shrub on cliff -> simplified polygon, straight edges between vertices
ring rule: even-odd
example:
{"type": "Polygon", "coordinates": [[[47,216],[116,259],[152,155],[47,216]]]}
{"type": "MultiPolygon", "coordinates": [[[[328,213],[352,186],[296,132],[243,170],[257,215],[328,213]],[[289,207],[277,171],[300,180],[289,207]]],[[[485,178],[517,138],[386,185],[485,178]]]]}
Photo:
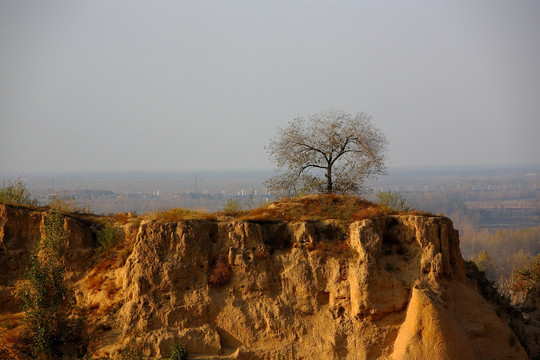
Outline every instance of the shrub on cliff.
{"type": "Polygon", "coordinates": [[[20,177],[14,182],[9,181],[7,186],[4,181],[4,183],[0,189],[0,202],[7,203],[19,204],[28,205],[38,205],[38,201],[32,197],[26,188],[26,186],[20,177]]]}
{"type": "Polygon", "coordinates": [[[377,193],[377,205],[385,207],[392,209],[396,211],[409,211],[410,207],[407,205],[406,200],[402,195],[396,192],[389,191],[385,192],[381,191],[377,193]]]}
{"type": "Polygon", "coordinates": [[[54,195],[49,198],[46,205],[50,208],[58,210],[62,212],[66,212],[70,213],[73,212],[77,212],[81,210],[77,204],[74,198],[70,197],[63,197],[54,195]]]}
{"type": "Polygon", "coordinates": [[[102,254],[119,244],[125,237],[124,231],[119,227],[107,225],[97,233],[97,243],[96,254],[102,254]]]}
{"type": "Polygon", "coordinates": [[[63,225],[64,221],[63,216],[56,210],[50,210],[45,219],[44,234],[38,245],[38,252],[32,256],[31,264],[27,270],[29,284],[23,287],[19,294],[22,301],[27,331],[27,340],[29,340],[32,355],[41,359],[54,359],[60,356],[59,346],[65,343],[75,347],[78,353],[84,352],[87,339],[84,330],[84,316],[82,311],[77,312],[68,292],[68,288],[64,279],[67,245],[67,240],[63,225]]]}
{"type": "Polygon", "coordinates": [[[226,201],[223,211],[224,214],[228,216],[235,216],[239,215],[242,211],[242,205],[240,200],[238,199],[233,199],[231,198],[226,201]]]}
{"type": "Polygon", "coordinates": [[[186,360],[188,359],[188,355],[184,345],[183,345],[176,343],[171,347],[171,360],[186,360]]]}

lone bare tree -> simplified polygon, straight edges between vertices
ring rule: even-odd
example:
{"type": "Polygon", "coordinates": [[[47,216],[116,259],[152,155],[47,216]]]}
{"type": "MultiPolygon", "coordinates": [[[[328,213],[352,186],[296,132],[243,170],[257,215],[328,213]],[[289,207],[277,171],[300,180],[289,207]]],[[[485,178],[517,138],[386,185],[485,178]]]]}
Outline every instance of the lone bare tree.
{"type": "Polygon", "coordinates": [[[349,193],[356,194],[361,193],[366,179],[385,173],[386,169],[384,164],[386,153],[387,141],[381,131],[372,124],[372,117],[364,113],[359,113],[355,116],[336,110],[328,110],[311,116],[307,121],[299,117],[290,122],[287,128],[278,128],[278,135],[272,139],[266,148],[269,153],[271,161],[276,162],[278,175],[266,181],[265,184],[271,193],[285,195],[294,195],[300,193],[349,193]]]}

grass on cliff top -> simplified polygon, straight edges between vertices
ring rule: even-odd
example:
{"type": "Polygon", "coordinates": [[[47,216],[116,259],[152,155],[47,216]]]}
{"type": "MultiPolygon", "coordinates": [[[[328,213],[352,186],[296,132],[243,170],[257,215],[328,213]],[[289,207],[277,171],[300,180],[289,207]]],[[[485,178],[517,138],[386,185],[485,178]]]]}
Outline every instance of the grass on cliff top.
{"type": "MultiPolygon", "coordinates": [[[[62,212],[86,223],[100,224],[100,227],[114,224],[119,225],[133,224],[138,226],[142,220],[166,222],[172,222],[188,220],[229,221],[316,221],[328,219],[333,219],[348,222],[352,222],[381,216],[403,214],[433,216],[433,214],[413,210],[401,211],[371,202],[359,197],[347,195],[325,194],[321,195],[311,195],[288,198],[282,198],[277,201],[262,205],[257,208],[249,210],[243,210],[240,202],[227,203],[222,211],[211,213],[200,210],[193,210],[181,208],[176,208],[160,211],[156,211],[141,215],[133,213],[125,213],[109,214],[108,216],[77,212],[62,212]]],[[[48,208],[23,205],[12,205],[19,207],[35,210],[43,210],[48,208]]]]}
{"type": "Polygon", "coordinates": [[[428,215],[432,214],[410,211],[400,211],[371,202],[359,197],[344,195],[312,195],[290,198],[284,198],[251,210],[242,210],[240,204],[227,204],[222,211],[214,213],[178,208],[146,214],[143,218],[153,221],[171,222],[185,220],[230,221],[234,220],[247,221],[315,221],[329,219],[351,222],[387,215],[405,214],[428,215]]]}
{"type": "Polygon", "coordinates": [[[300,197],[288,198],[283,198],[268,205],[252,210],[244,212],[238,215],[238,220],[251,221],[270,221],[274,220],[281,221],[315,221],[329,219],[333,219],[348,222],[352,222],[382,216],[404,214],[430,216],[434,216],[426,212],[421,212],[414,210],[401,211],[385,206],[380,205],[359,197],[347,195],[323,194],[325,195],[309,195],[300,197]]]}
{"type": "Polygon", "coordinates": [[[170,222],[184,220],[217,220],[216,215],[202,211],[186,209],[182,208],[172,208],[172,209],[145,214],[143,217],[151,221],[157,220],[159,221],[170,222]]]}
{"type": "Polygon", "coordinates": [[[386,207],[382,207],[365,199],[353,196],[328,194],[330,195],[310,195],[299,197],[281,199],[266,206],[245,212],[237,217],[239,220],[250,221],[270,221],[274,220],[289,221],[313,221],[329,219],[333,219],[350,222],[383,215],[388,215],[397,214],[398,212],[392,209],[386,207]]]}

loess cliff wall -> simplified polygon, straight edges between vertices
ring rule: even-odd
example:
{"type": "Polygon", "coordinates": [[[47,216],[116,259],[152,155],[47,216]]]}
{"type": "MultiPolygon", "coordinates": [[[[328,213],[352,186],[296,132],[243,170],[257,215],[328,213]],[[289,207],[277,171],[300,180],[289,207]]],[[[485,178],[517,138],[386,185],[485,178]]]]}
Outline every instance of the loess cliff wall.
{"type": "MultiPolygon", "coordinates": [[[[309,222],[228,222],[196,220],[173,222],[147,221],[126,227],[127,242],[116,254],[97,263],[91,260],[95,243],[95,225],[81,218],[66,216],[65,227],[70,239],[69,276],[79,303],[87,306],[93,333],[92,353],[97,357],[113,355],[133,337],[142,345],[145,355],[154,358],[167,358],[172,344],[177,342],[185,344],[191,359],[276,359],[279,353],[283,359],[528,359],[527,355],[507,323],[481,295],[474,281],[469,278],[460,252],[458,233],[448,218],[410,215],[393,215],[358,221],[346,226],[332,220],[309,222]]],[[[24,280],[24,269],[41,232],[44,214],[41,210],[0,205],[0,316],[20,313],[20,304],[16,294],[24,280]]]]}

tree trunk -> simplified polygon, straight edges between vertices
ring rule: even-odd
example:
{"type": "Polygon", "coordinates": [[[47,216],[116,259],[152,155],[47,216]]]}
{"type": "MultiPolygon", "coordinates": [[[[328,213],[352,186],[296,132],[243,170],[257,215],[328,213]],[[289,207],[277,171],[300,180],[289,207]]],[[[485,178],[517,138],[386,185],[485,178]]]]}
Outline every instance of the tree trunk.
{"type": "Polygon", "coordinates": [[[325,175],[327,179],[327,193],[332,193],[332,186],[333,188],[332,179],[332,170],[330,164],[327,168],[327,174],[325,175]]]}

